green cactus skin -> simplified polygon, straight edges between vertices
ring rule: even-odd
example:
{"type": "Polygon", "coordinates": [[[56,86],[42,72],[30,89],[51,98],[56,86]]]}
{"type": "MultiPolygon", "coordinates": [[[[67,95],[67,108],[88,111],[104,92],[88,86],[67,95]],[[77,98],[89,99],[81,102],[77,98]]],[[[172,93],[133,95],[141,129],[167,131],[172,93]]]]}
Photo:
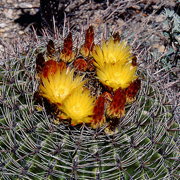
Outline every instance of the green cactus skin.
{"type": "MultiPolygon", "coordinates": [[[[179,168],[178,131],[179,125],[174,118],[171,106],[166,104],[168,97],[161,93],[156,82],[153,83],[147,71],[139,69],[142,79],[142,86],[136,101],[131,105],[126,108],[127,113],[125,117],[121,119],[117,134],[112,135],[108,135],[104,133],[103,129],[94,130],[85,125],[74,127],[65,124],[55,125],[51,116],[44,109],[41,111],[37,109],[33,99],[34,94],[37,89],[38,84],[35,78],[35,59],[37,54],[37,49],[29,48],[28,53],[5,61],[1,66],[1,82],[0,91],[1,95],[0,118],[0,179],[5,180],[16,180],[20,179],[29,180],[39,180],[43,179],[54,180],[64,180],[69,179],[74,180],[124,180],[175,179],[179,179],[179,168]]],[[[45,47],[39,47],[38,51],[44,51],[45,47]]]]}

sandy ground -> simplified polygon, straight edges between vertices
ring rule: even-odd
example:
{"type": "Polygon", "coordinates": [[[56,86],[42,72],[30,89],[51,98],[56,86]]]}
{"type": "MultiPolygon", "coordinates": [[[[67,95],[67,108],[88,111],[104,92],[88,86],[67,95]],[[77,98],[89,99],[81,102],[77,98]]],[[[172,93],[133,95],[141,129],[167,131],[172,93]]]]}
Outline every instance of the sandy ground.
{"type": "MultiPolygon", "coordinates": [[[[63,9],[66,14],[67,20],[71,26],[83,26],[85,29],[89,24],[93,24],[96,28],[105,23],[111,25],[112,28],[116,28],[114,27],[115,25],[117,29],[126,23],[130,20],[136,21],[144,19],[148,20],[149,16],[153,16],[154,19],[158,19],[159,23],[163,20],[162,17],[158,17],[163,8],[166,7],[173,9],[176,5],[175,0],[139,0],[141,1],[127,0],[122,1],[114,0],[95,0],[75,0],[77,1],[72,1],[67,5],[63,9]],[[153,13],[159,11],[159,13],[153,15],[153,13]]],[[[39,10],[40,5],[39,0],[1,0],[0,5],[0,38],[8,40],[8,39],[17,38],[17,36],[22,36],[29,32],[29,28],[32,24],[37,23],[37,14],[39,10]]],[[[47,8],[50,12],[53,8],[47,3],[47,8]]],[[[48,13],[48,15],[52,13],[48,13]]],[[[46,0],[43,1],[46,2],[46,0]]]]}

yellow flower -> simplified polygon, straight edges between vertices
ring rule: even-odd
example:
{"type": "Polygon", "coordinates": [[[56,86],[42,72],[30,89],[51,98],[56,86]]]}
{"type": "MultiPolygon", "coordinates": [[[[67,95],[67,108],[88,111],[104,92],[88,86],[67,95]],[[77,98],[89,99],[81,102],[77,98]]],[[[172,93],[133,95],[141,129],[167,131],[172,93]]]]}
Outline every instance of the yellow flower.
{"type": "Polygon", "coordinates": [[[130,84],[132,82],[136,79],[137,79],[136,72],[137,67],[132,65],[130,64],[132,63],[127,63],[123,65],[120,64],[122,63],[118,63],[114,64],[105,64],[103,68],[99,69],[97,69],[97,74],[99,81],[105,85],[106,85],[113,88],[114,91],[119,88],[123,88],[121,89],[127,88],[130,84]]]}
{"type": "Polygon", "coordinates": [[[94,98],[90,96],[90,92],[87,90],[83,90],[82,88],[78,88],[73,91],[73,92],[63,103],[62,107],[61,108],[64,113],[71,119],[71,124],[74,126],[78,124],[85,123],[90,123],[92,119],[94,104],[94,98]]]}
{"type": "Polygon", "coordinates": [[[130,47],[129,47],[125,41],[119,42],[120,41],[116,41],[112,38],[111,38],[107,41],[102,43],[102,45],[98,45],[94,46],[93,50],[92,51],[92,55],[95,60],[95,63],[94,63],[96,67],[101,68],[106,64],[112,63],[111,64],[117,63],[121,63],[122,65],[128,62],[132,61],[132,55],[130,47]]]}
{"type": "Polygon", "coordinates": [[[40,94],[51,102],[56,104],[61,105],[62,101],[75,89],[83,86],[85,82],[86,81],[82,81],[83,77],[79,76],[74,77],[74,71],[69,69],[65,69],[61,70],[60,66],[57,66],[55,70],[54,68],[53,71],[50,64],[48,67],[51,72],[42,73],[40,76],[41,80],[41,83],[39,87],[40,93],[40,94]]]}

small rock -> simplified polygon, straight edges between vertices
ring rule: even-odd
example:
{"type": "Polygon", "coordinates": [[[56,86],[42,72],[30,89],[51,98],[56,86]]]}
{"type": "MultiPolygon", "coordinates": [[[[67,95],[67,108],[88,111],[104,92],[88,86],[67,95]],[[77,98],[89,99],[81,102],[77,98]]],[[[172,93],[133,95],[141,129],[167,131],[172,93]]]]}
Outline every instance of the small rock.
{"type": "Polygon", "coordinates": [[[159,8],[159,6],[158,5],[154,5],[153,8],[154,10],[158,10],[159,8]]]}
{"type": "Polygon", "coordinates": [[[12,3],[12,0],[6,0],[3,2],[8,3],[12,3]]]}
{"type": "Polygon", "coordinates": [[[131,7],[137,10],[140,10],[142,8],[138,5],[134,5],[131,7]]]}
{"type": "Polygon", "coordinates": [[[118,19],[117,21],[118,27],[121,27],[125,25],[125,23],[122,19],[118,19]]]}
{"type": "Polygon", "coordinates": [[[4,48],[1,44],[0,46],[0,50],[1,52],[4,48]]]}
{"type": "Polygon", "coordinates": [[[158,22],[163,22],[165,20],[165,16],[162,14],[157,16],[156,15],[155,21],[158,22]]]}
{"type": "Polygon", "coordinates": [[[157,43],[152,46],[157,49],[158,49],[159,52],[164,53],[165,51],[165,46],[163,45],[161,45],[157,43]]]}
{"type": "Polygon", "coordinates": [[[21,35],[25,33],[24,31],[20,31],[18,32],[20,36],[21,35]]]}
{"type": "MultiPolygon", "coordinates": [[[[5,38],[10,36],[8,35],[10,34],[6,33],[3,32],[6,32],[5,30],[3,31],[2,30],[3,34],[2,36],[5,38]]],[[[0,32],[1,33],[1,29],[0,32]]]]}
{"type": "Polygon", "coordinates": [[[7,24],[5,23],[0,23],[0,28],[3,28],[7,26],[7,24]]]}
{"type": "Polygon", "coordinates": [[[32,4],[28,3],[20,3],[19,6],[21,8],[32,8],[32,4]]]}
{"type": "Polygon", "coordinates": [[[7,32],[6,31],[4,28],[2,29],[0,29],[0,34],[3,33],[7,32]]]}
{"type": "Polygon", "coordinates": [[[13,10],[12,9],[8,9],[8,10],[4,12],[7,18],[13,19],[13,10]]]}
{"type": "Polygon", "coordinates": [[[161,51],[162,53],[165,52],[165,46],[164,45],[160,45],[158,49],[160,53],[161,51]]]}

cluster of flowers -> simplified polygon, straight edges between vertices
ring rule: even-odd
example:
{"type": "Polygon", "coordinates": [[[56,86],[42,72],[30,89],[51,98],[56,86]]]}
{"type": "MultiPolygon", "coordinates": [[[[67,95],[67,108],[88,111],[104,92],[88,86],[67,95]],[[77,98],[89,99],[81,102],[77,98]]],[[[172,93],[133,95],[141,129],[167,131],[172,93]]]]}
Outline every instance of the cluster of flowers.
{"type": "MultiPolygon", "coordinates": [[[[60,54],[60,60],[56,61],[51,58],[45,61],[42,56],[38,56],[37,61],[41,62],[42,65],[38,75],[40,79],[39,92],[40,96],[46,98],[50,103],[55,104],[59,111],[57,117],[62,120],[69,120],[73,126],[84,123],[88,124],[93,128],[98,128],[106,124],[107,124],[107,119],[119,119],[125,115],[125,105],[134,101],[137,93],[140,87],[140,81],[136,74],[137,68],[136,57],[131,53],[131,49],[124,40],[121,42],[118,34],[116,34],[109,39],[104,41],[98,45],[94,45],[94,31],[91,25],[87,30],[85,36],[85,42],[81,47],[80,52],[81,56],[77,55],[73,50],[72,34],[70,33],[64,41],[64,46],[60,54]],[[100,84],[106,89],[97,97],[91,95],[91,91],[87,87],[88,79],[76,73],[77,70],[85,72],[89,71],[94,72],[96,79],[98,79],[100,84]],[[73,68],[68,65],[73,63],[73,68]]],[[[47,47],[48,53],[53,53],[54,49],[53,41],[50,41],[47,47]]]]}

